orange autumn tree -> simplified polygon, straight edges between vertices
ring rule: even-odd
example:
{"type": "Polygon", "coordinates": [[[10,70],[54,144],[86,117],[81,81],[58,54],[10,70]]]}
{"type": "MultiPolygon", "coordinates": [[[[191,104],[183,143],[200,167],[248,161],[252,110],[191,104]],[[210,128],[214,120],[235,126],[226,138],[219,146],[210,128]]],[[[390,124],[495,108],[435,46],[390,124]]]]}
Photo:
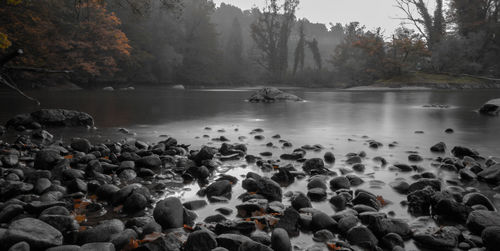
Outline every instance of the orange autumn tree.
{"type": "Polygon", "coordinates": [[[120,29],[121,22],[114,13],[108,11],[105,4],[98,0],[79,1],[53,0],[22,1],[16,0],[0,0],[0,41],[4,33],[4,39],[11,43],[10,47],[19,48],[25,50],[25,55],[14,61],[14,65],[18,65],[63,70],[72,70],[80,75],[85,77],[110,76],[119,71],[119,61],[126,60],[130,53],[131,48],[127,37],[120,29]]]}

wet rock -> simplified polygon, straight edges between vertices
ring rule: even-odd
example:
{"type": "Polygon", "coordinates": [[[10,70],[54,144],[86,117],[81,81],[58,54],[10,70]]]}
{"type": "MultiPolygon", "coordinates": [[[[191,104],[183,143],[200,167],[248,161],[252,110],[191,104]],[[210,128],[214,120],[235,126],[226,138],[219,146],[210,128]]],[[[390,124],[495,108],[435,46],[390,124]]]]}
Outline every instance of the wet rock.
{"type": "Polygon", "coordinates": [[[269,103],[267,102],[284,101],[302,101],[304,100],[292,94],[286,93],[276,88],[270,87],[266,88],[264,88],[259,90],[252,94],[252,95],[248,100],[253,103],[264,102],[269,103]]]}
{"type": "Polygon", "coordinates": [[[135,166],[140,167],[142,167],[152,169],[154,170],[159,168],[160,167],[162,163],[159,157],[155,155],[151,155],[151,156],[142,157],[135,162],[135,166]]]}
{"type": "Polygon", "coordinates": [[[190,210],[197,210],[202,208],[206,206],[207,204],[208,203],[204,200],[192,200],[194,201],[190,201],[183,203],[183,205],[184,207],[190,210]]]}
{"type": "Polygon", "coordinates": [[[77,231],[79,227],[78,223],[74,218],[70,216],[60,215],[43,215],[38,218],[41,220],[55,228],[59,231],[65,235],[66,234],[73,231],[77,231]]]}
{"type": "Polygon", "coordinates": [[[165,236],[159,238],[151,242],[148,242],[140,246],[134,251],[158,251],[162,250],[175,251],[180,251],[183,246],[183,241],[175,234],[177,233],[170,233],[165,236]]]}
{"type": "Polygon", "coordinates": [[[436,144],[431,147],[430,150],[431,152],[440,153],[444,153],[446,150],[446,144],[444,142],[440,142],[436,144]]]}
{"type": "Polygon", "coordinates": [[[270,178],[282,186],[288,186],[294,182],[295,181],[295,177],[290,171],[285,168],[279,168],[278,171],[278,173],[276,173],[270,178]]]}
{"type": "Polygon", "coordinates": [[[114,185],[110,184],[105,184],[99,187],[98,188],[95,193],[100,200],[111,200],[116,192],[118,192],[120,189],[114,185]]]}
{"type": "Polygon", "coordinates": [[[459,170],[459,175],[462,180],[468,181],[473,180],[477,178],[477,176],[474,172],[467,168],[466,168],[459,170]]]}
{"type": "Polygon", "coordinates": [[[408,223],[401,219],[389,218],[376,218],[369,222],[368,228],[377,236],[382,237],[390,233],[394,233],[400,236],[405,239],[410,239],[412,232],[408,223]]]}
{"type": "Polygon", "coordinates": [[[319,242],[326,242],[334,239],[334,236],[332,232],[328,230],[324,229],[325,230],[320,230],[314,233],[313,238],[314,241],[319,242]]]}
{"type": "Polygon", "coordinates": [[[271,238],[266,232],[260,231],[254,231],[250,236],[250,238],[254,241],[258,242],[267,246],[270,246],[271,244],[271,238]]]}
{"type": "Polygon", "coordinates": [[[446,219],[449,219],[454,221],[463,222],[467,219],[467,216],[470,211],[468,207],[458,202],[452,197],[449,195],[444,193],[438,192],[431,197],[432,211],[433,215],[439,215],[446,219]]]}
{"type": "Polygon", "coordinates": [[[30,246],[27,242],[23,241],[15,244],[8,249],[8,251],[30,251],[30,246]]]}
{"type": "Polygon", "coordinates": [[[500,164],[495,164],[491,166],[476,174],[481,179],[486,181],[490,183],[496,184],[500,182],[500,164]]]}
{"type": "Polygon", "coordinates": [[[148,205],[148,199],[142,194],[138,192],[133,192],[132,194],[127,197],[123,205],[123,211],[127,213],[134,213],[139,212],[145,209],[148,205]]]}
{"type": "Polygon", "coordinates": [[[356,216],[352,215],[348,215],[346,216],[341,218],[338,222],[338,228],[341,233],[345,233],[344,234],[348,232],[348,230],[355,226],[360,222],[358,218],[356,216]]]}
{"type": "Polygon", "coordinates": [[[319,158],[314,158],[306,160],[304,163],[302,167],[303,171],[307,173],[308,174],[314,173],[315,174],[323,174],[327,173],[328,170],[325,167],[323,160],[319,158]]]}
{"type": "Polygon", "coordinates": [[[270,247],[255,241],[246,241],[241,244],[239,248],[239,251],[274,251],[270,247]]]}
{"type": "Polygon", "coordinates": [[[422,189],[416,190],[408,195],[407,197],[408,203],[408,210],[411,214],[419,216],[422,215],[429,215],[430,213],[431,200],[432,196],[437,192],[429,186],[426,187],[422,189]]]}
{"type": "Polygon", "coordinates": [[[364,183],[364,180],[357,176],[353,174],[348,174],[345,176],[349,181],[350,185],[353,187],[358,186],[364,183]]]}
{"type": "Polygon", "coordinates": [[[474,193],[469,193],[464,196],[463,199],[463,203],[467,206],[471,207],[475,205],[481,205],[485,206],[488,210],[492,211],[496,211],[495,207],[491,201],[485,196],[481,193],[473,192],[474,193]]]}
{"type": "Polygon", "coordinates": [[[334,177],[334,178],[330,180],[330,188],[334,191],[341,189],[349,189],[351,184],[348,178],[343,176],[338,176],[340,177],[334,177]]]}
{"type": "Polygon", "coordinates": [[[459,146],[455,146],[451,151],[452,154],[456,157],[462,159],[466,156],[472,157],[473,158],[478,156],[479,155],[477,152],[470,149],[466,147],[459,146]]]}
{"type": "Polygon", "coordinates": [[[327,152],[324,154],[324,158],[325,162],[330,163],[334,163],[335,161],[335,157],[333,153],[331,152],[327,152]]]}
{"type": "Polygon", "coordinates": [[[500,226],[492,226],[484,229],[481,235],[481,237],[483,241],[484,246],[489,250],[494,251],[492,250],[497,250],[500,246],[500,226]]]}
{"type": "Polygon", "coordinates": [[[236,207],[238,211],[238,216],[239,216],[243,218],[251,217],[257,214],[257,215],[263,213],[266,209],[268,205],[268,203],[266,199],[251,199],[241,204],[237,205],[236,207]]]}
{"type": "Polygon", "coordinates": [[[451,249],[457,246],[460,232],[457,228],[451,226],[447,226],[439,229],[431,233],[417,233],[412,237],[418,244],[423,246],[435,249],[451,249]]]}
{"type": "Polygon", "coordinates": [[[175,228],[179,228],[183,226],[183,207],[179,199],[175,197],[170,197],[165,199],[158,202],[153,212],[153,216],[156,222],[160,224],[163,229],[175,228]]]}
{"type": "Polygon", "coordinates": [[[420,155],[416,154],[411,154],[408,156],[408,160],[412,162],[419,162],[423,161],[423,159],[420,155]]]}
{"type": "Polygon", "coordinates": [[[194,161],[199,165],[201,165],[204,160],[211,160],[216,152],[216,149],[207,146],[203,146],[200,150],[193,158],[194,161]]]}
{"type": "Polygon", "coordinates": [[[368,192],[364,191],[359,191],[356,196],[352,201],[353,204],[356,205],[365,205],[371,207],[376,210],[378,211],[381,207],[381,205],[380,203],[374,195],[368,192]]]}
{"type": "Polygon", "coordinates": [[[271,246],[274,251],[291,251],[292,249],[290,239],[287,233],[288,232],[281,228],[275,228],[272,233],[271,240],[271,246]]]}
{"type": "Polygon", "coordinates": [[[390,185],[393,189],[402,194],[406,194],[408,191],[410,186],[406,181],[402,180],[398,180],[391,182],[390,185]]]}
{"type": "Polygon", "coordinates": [[[219,247],[223,247],[230,251],[238,251],[239,247],[245,242],[252,241],[250,238],[243,235],[235,234],[222,234],[216,237],[216,239],[217,243],[219,247]]]}
{"type": "Polygon", "coordinates": [[[309,197],[311,201],[321,201],[326,199],[327,195],[326,189],[320,188],[315,188],[308,190],[307,196],[309,197]]]}
{"type": "Polygon", "coordinates": [[[138,235],[134,230],[130,229],[126,229],[122,232],[111,235],[110,241],[114,246],[117,250],[122,250],[122,248],[129,244],[131,239],[137,239],[138,237],[138,235]]]}
{"type": "Polygon", "coordinates": [[[214,233],[207,230],[198,230],[196,231],[191,233],[188,237],[185,245],[184,248],[185,251],[198,251],[211,250],[217,247],[216,235],[214,233]]]}
{"type": "Polygon", "coordinates": [[[481,233],[485,228],[493,226],[500,226],[500,213],[498,212],[489,211],[485,210],[476,210],[471,212],[468,216],[468,218],[466,224],[469,230],[473,233],[477,234],[481,234],[481,233]]]}
{"type": "Polygon", "coordinates": [[[211,184],[205,189],[205,193],[209,199],[210,200],[214,197],[224,197],[229,198],[231,197],[232,185],[230,181],[226,180],[220,180],[211,184]]]}
{"type": "Polygon", "coordinates": [[[266,177],[262,178],[261,176],[261,178],[257,178],[255,181],[255,186],[257,194],[259,194],[265,197],[268,201],[272,202],[273,201],[282,201],[282,190],[278,183],[277,183],[271,179],[266,177]]]}
{"type": "Polygon", "coordinates": [[[345,209],[347,202],[345,197],[340,195],[335,195],[331,197],[329,201],[334,206],[337,211],[341,211],[341,210],[345,209]]]}
{"type": "Polygon", "coordinates": [[[404,241],[402,238],[402,237],[395,233],[389,233],[387,234],[381,238],[380,243],[381,241],[381,246],[385,247],[389,250],[393,250],[396,246],[403,247],[404,247],[404,241]]]}
{"type": "Polygon", "coordinates": [[[378,240],[375,236],[369,229],[364,226],[358,226],[351,228],[347,233],[347,240],[348,240],[350,244],[358,245],[364,247],[374,247],[378,244],[378,240]]]}
{"type": "Polygon", "coordinates": [[[312,207],[311,202],[307,196],[300,192],[293,196],[291,203],[292,207],[298,211],[302,208],[308,208],[312,207]]]}
{"type": "Polygon", "coordinates": [[[420,190],[428,186],[429,186],[435,190],[436,191],[440,191],[441,189],[441,182],[437,179],[432,179],[422,178],[413,183],[409,186],[408,192],[411,193],[415,191],[420,190]]]}
{"type": "Polygon", "coordinates": [[[113,243],[107,242],[96,242],[92,243],[88,243],[81,246],[80,251],[91,251],[95,250],[104,251],[115,251],[115,247],[114,247],[113,243]]]}
{"type": "Polygon", "coordinates": [[[319,176],[315,176],[313,177],[312,177],[310,181],[309,181],[307,185],[307,189],[312,189],[316,188],[327,189],[327,187],[324,180],[326,177],[319,176]]]}
{"type": "Polygon", "coordinates": [[[362,160],[360,156],[353,156],[349,157],[346,161],[346,164],[353,165],[353,164],[357,164],[362,162],[362,160]]]}
{"type": "Polygon", "coordinates": [[[57,152],[53,150],[40,150],[36,155],[34,164],[34,168],[37,169],[50,170],[54,167],[61,161],[63,160],[63,157],[57,152]]]}
{"type": "Polygon", "coordinates": [[[76,151],[84,152],[85,153],[89,153],[92,147],[91,143],[86,139],[82,138],[73,138],[70,147],[76,151]]]}
{"type": "Polygon", "coordinates": [[[500,99],[493,99],[484,104],[479,110],[479,113],[485,115],[498,115],[500,111],[500,99]]]}
{"type": "Polygon", "coordinates": [[[330,217],[326,214],[322,212],[318,212],[313,214],[311,224],[311,228],[313,231],[317,231],[321,230],[326,229],[333,232],[337,230],[338,224],[334,219],[330,217]]]}
{"type": "Polygon", "coordinates": [[[18,215],[24,212],[24,209],[22,205],[16,204],[12,204],[4,207],[3,208],[0,212],[0,223],[6,223],[10,221],[18,215]]]}
{"type": "Polygon", "coordinates": [[[223,207],[219,208],[218,208],[214,211],[217,211],[224,215],[227,215],[225,216],[232,214],[233,210],[229,208],[223,207]]]}
{"type": "Polygon", "coordinates": [[[289,207],[287,208],[286,208],[275,227],[277,228],[281,228],[286,230],[289,236],[297,236],[299,233],[299,225],[298,227],[300,217],[299,213],[294,208],[290,207],[289,207]]]}
{"type": "Polygon", "coordinates": [[[28,243],[32,248],[37,249],[42,249],[62,245],[63,241],[63,237],[61,233],[56,229],[48,224],[40,220],[32,218],[24,218],[19,220],[13,221],[5,232],[2,238],[3,242],[12,244],[24,241],[28,243]]]}
{"type": "Polygon", "coordinates": [[[52,127],[76,127],[80,126],[89,127],[94,127],[94,121],[92,117],[87,113],[70,110],[58,109],[43,109],[29,114],[21,114],[16,116],[7,122],[5,126],[15,128],[19,126],[22,126],[30,128],[33,122],[39,123],[40,125],[52,127]]]}
{"type": "Polygon", "coordinates": [[[120,233],[125,229],[124,225],[121,221],[117,219],[112,219],[114,220],[109,220],[103,221],[98,225],[93,228],[88,229],[78,233],[78,243],[80,244],[96,242],[107,242],[111,240],[112,235],[120,233]]]}
{"type": "Polygon", "coordinates": [[[366,165],[359,163],[357,163],[353,165],[352,168],[354,171],[359,172],[364,172],[366,167],[364,166],[366,165]]]}

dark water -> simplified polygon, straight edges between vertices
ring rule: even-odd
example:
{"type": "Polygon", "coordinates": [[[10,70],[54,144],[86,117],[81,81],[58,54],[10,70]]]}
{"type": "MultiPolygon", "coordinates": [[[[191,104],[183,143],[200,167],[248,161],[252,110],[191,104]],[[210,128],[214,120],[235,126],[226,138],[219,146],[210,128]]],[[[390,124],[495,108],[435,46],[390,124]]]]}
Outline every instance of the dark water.
{"type": "MultiPolygon", "coordinates": [[[[291,91],[308,101],[297,103],[254,104],[243,101],[251,94],[250,90],[202,90],[178,91],[162,89],[123,92],[88,91],[31,93],[41,100],[43,108],[64,108],[85,111],[95,117],[97,130],[69,130],[51,131],[57,136],[66,140],[76,135],[83,135],[97,141],[117,140],[129,137],[117,132],[117,128],[124,127],[137,134],[136,138],[152,143],[160,141],[159,135],[172,135],[181,143],[190,144],[196,149],[205,144],[219,144],[201,136],[206,134],[212,137],[225,136],[233,142],[240,142],[237,137],[245,135],[250,154],[258,155],[262,151],[271,151],[275,160],[284,152],[291,152],[293,148],[283,149],[279,147],[272,148],[264,146],[268,141],[280,146],[271,136],[277,133],[294,144],[294,148],[307,144],[321,144],[326,150],[319,152],[308,152],[306,157],[322,157],[325,151],[332,151],[338,160],[330,169],[335,170],[345,166],[345,155],[350,152],[366,151],[368,157],[365,162],[367,170],[357,174],[367,181],[359,188],[365,188],[395,203],[383,208],[383,212],[394,211],[396,216],[412,220],[399,202],[406,198],[392,190],[388,184],[397,177],[405,178],[411,183],[410,174],[392,173],[378,166],[369,159],[380,155],[392,163],[407,163],[408,151],[416,151],[425,158],[419,165],[435,173],[444,180],[457,180],[457,174],[439,170],[431,166],[432,158],[439,156],[430,152],[429,147],[442,140],[451,148],[456,145],[463,145],[476,149],[484,156],[500,157],[500,117],[487,117],[479,115],[475,110],[488,100],[500,97],[500,90],[434,91],[404,91],[386,92],[314,90],[303,89],[291,91]],[[255,128],[263,128],[265,140],[257,141],[248,133],[255,128]],[[366,142],[369,138],[384,143],[383,147],[376,150],[370,149],[366,142]],[[425,104],[441,104],[451,106],[447,109],[424,108],[425,104]],[[456,132],[448,135],[443,131],[447,128],[453,128],[456,132]],[[395,141],[399,142],[395,148],[387,148],[388,144],[395,141]],[[225,133],[218,133],[217,129],[225,129],[225,133]],[[203,130],[207,126],[212,127],[211,131],[203,130]],[[416,135],[414,131],[425,131],[416,135]]],[[[38,108],[15,94],[0,93],[0,123],[18,113],[32,111],[38,108]]],[[[238,161],[224,163],[220,170],[239,177],[249,171],[261,172],[257,167],[238,161]]],[[[170,189],[167,194],[182,195],[183,202],[197,198],[198,184],[193,184],[181,189],[170,189]]],[[[493,200],[500,209],[500,197],[484,184],[475,182],[463,185],[459,180],[460,186],[471,186],[479,188],[493,200]]],[[[306,181],[302,180],[291,185],[284,191],[306,191],[306,181]]],[[[312,237],[304,234],[294,240],[295,244],[302,247],[309,245],[312,237]]],[[[201,219],[214,213],[214,209],[222,205],[216,204],[197,212],[201,219]]],[[[335,211],[327,201],[312,205],[332,215],[335,211]]],[[[244,192],[239,184],[234,187],[231,204],[238,204],[237,196],[244,192]]],[[[301,171],[300,163],[292,163],[301,171]]],[[[290,203],[285,199],[284,204],[290,203]]]]}

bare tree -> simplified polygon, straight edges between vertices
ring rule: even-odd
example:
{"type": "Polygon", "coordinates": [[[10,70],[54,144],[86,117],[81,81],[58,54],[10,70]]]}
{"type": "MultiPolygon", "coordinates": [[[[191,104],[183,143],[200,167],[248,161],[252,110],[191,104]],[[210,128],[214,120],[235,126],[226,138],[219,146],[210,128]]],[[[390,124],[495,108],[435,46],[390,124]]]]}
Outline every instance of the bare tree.
{"type": "Polygon", "coordinates": [[[445,33],[445,24],[443,14],[443,0],[436,0],[436,8],[432,16],[429,11],[428,6],[423,0],[396,0],[396,6],[407,16],[401,19],[411,22],[426,40],[429,48],[432,50],[433,46],[441,41],[445,33]]]}

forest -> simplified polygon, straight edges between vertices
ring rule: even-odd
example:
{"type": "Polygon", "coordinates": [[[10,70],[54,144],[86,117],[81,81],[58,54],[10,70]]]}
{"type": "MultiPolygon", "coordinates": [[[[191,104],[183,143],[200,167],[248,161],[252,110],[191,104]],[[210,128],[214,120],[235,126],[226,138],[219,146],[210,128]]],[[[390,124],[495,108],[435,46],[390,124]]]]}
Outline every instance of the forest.
{"type": "Polygon", "coordinates": [[[388,34],[379,28],[370,30],[355,20],[346,24],[335,23],[334,15],[330,24],[313,23],[295,16],[300,0],[271,0],[261,9],[242,10],[229,4],[216,5],[210,0],[146,0],[130,1],[108,0],[79,0],[75,1],[55,0],[0,0],[0,59],[22,48],[24,53],[5,64],[0,72],[4,79],[8,79],[22,87],[40,87],[57,83],[70,82],[85,87],[103,87],[111,83],[201,86],[245,86],[271,84],[282,85],[334,87],[365,85],[379,80],[395,78],[417,72],[479,76],[494,78],[500,76],[500,37],[499,12],[500,0],[432,0],[432,7],[424,0],[394,0],[394,5],[404,17],[400,28],[388,34]],[[67,72],[63,73],[48,73],[44,70],[67,72]]]}

